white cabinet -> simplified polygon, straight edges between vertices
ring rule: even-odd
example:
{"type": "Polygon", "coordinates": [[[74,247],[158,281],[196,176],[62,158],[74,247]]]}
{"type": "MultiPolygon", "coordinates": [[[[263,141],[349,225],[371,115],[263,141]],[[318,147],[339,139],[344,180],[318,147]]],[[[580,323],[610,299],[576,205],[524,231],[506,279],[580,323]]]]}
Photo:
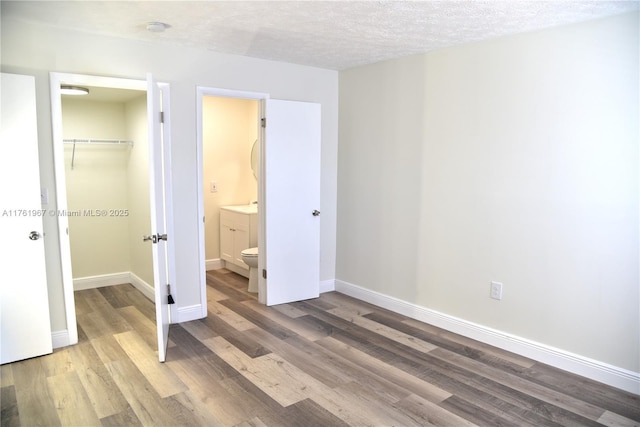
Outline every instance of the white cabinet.
{"type": "Polygon", "coordinates": [[[225,261],[226,268],[244,276],[248,278],[249,268],[242,260],[241,251],[251,247],[257,247],[257,207],[252,205],[247,206],[226,206],[220,208],[220,258],[225,261]]]}

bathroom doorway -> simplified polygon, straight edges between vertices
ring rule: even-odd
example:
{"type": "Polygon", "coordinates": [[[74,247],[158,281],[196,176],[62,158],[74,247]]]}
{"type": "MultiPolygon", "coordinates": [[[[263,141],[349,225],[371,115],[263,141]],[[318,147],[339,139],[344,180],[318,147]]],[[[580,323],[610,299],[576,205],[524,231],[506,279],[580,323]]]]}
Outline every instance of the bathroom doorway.
{"type": "Polygon", "coordinates": [[[263,304],[272,305],[318,297],[320,286],[319,268],[320,260],[320,204],[321,108],[320,104],[269,99],[269,94],[222,89],[197,87],[197,162],[198,208],[202,222],[198,224],[199,229],[200,281],[203,316],[206,316],[206,289],[205,224],[207,220],[204,209],[205,187],[211,190],[211,183],[204,180],[203,173],[204,156],[203,152],[204,100],[208,96],[259,100],[259,129],[257,141],[258,211],[258,301],[263,304]]]}
{"type": "Polygon", "coordinates": [[[202,100],[203,187],[205,259],[206,270],[218,269],[223,267],[247,278],[249,277],[249,267],[241,260],[240,251],[258,246],[257,234],[258,186],[257,153],[259,149],[259,100],[216,96],[204,96],[202,100]],[[236,206],[247,207],[235,210],[236,206]]]}

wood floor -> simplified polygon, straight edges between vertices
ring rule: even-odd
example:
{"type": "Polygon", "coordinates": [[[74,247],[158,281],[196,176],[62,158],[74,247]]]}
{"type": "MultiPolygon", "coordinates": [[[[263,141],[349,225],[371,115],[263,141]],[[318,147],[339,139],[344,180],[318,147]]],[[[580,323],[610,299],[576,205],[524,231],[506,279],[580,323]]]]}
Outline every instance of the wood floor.
{"type": "Polygon", "coordinates": [[[1,426],[131,426],[361,426],[470,426],[543,426],[640,425],[640,397],[612,388],[418,322],[337,293],[325,293],[318,299],[268,308],[257,303],[254,296],[246,292],[247,280],[226,270],[208,271],[208,318],[172,326],[166,364],[157,362],[154,305],[129,284],[75,292],[80,344],[60,349],[50,355],[1,366],[1,426]]]}

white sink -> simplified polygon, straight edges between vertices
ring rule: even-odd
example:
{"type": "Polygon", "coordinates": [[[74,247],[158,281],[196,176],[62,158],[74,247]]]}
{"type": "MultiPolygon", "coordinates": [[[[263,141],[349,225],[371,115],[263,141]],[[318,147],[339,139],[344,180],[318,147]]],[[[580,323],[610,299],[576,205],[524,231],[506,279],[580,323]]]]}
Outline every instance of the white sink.
{"type": "Polygon", "coordinates": [[[223,206],[219,208],[239,213],[248,214],[257,214],[257,208],[258,210],[257,204],[251,204],[247,205],[224,206],[223,206]]]}

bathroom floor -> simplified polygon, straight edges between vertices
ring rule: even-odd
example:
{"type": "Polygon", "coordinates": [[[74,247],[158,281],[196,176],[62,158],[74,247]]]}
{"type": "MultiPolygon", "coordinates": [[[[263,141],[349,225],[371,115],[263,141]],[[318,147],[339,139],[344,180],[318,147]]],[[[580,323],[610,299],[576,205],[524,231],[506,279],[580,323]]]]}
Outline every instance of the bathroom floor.
{"type": "Polygon", "coordinates": [[[416,321],[332,291],[316,299],[271,307],[258,304],[255,294],[248,294],[247,279],[224,269],[207,272],[208,318],[171,326],[167,362],[157,363],[154,305],[129,284],[76,292],[80,344],[56,350],[53,354],[1,366],[1,425],[206,426],[323,426],[360,425],[382,426],[545,425],[638,425],[640,421],[640,397],[559,370],[416,321]]]}

